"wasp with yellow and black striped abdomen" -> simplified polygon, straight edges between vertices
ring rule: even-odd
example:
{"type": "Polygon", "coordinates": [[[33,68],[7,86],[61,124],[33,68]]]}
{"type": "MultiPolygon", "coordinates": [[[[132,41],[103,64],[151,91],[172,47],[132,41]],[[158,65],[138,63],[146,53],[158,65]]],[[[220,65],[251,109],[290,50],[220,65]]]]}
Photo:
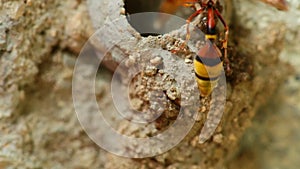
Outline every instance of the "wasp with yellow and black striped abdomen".
{"type": "MultiPolygon", "coordinates": [[[[200,27],[199,27],[205,34],[206,44],[198,50],[197,54],[194,60],[194,68],[198,86],[202,96],[208,96],[216,86],[220,76],[223,70],[223,62],[221,59],[222,53],[218,47],[217,48],[216,42],[219,42],[218,39],[217,23],[219,19],[224,27],[224,32],[225,32],[223,40],[221,40],[221,43],[224,55],[224,60],[226,67],[226,71],[230,71],[229,61],[227,57],[227,47],[229,28],[220,13],[218,9],[222,8],[218,0],[215,1],[211,0],[179,0],[182,5],[192,7],[196,9],[195,4],[200,4],[200,8],[193,13],[186,21],[187,22],[186,33],[186,40],[182,48],[186,45],[190,38],[190,31],[189,27],[192,20],[199,15],[202,14],[199,21],[200,27]]],[[[174,7],[174,8],[178,6],[178,1],[174,7]]]]}
{"type": "MultiPolygon", "coordinates": [[[[221,41],[222,51],[224,55],[224,60],[226,68],[226,72],[231,72],[227,55],[227,46],[229,29],[225,21],[219,12],[222,12],[222,6],[218,0],[164,0],[160,7],[160,11],[174,14],[177,9],[181,6],[192,7],[197,10],[187,19],[187,29],[186,40],[185,45],[190,38],[189,25],[192,20],[196,17],[201,14],[201,16],[198,22],[198,28],[205,33],[205,36],[208,42],[204,46],[204,47],[199,49],[195,58],[194,63],[197,80],[201,93],[205,96],[209,95],[215,86],[219,76],[222,70],[222,61],[219,59],[222,55],[219,48],[214,44],[218,44],[217,37],[218,33],[216,29],[217,21],[220,20],[225,28],[225,34],[223,40],[221,41]],[[199,3],[200,7],[196,8],[199,3]]],[[[280,10],[288,11],[288,4],[286,0],[259,0],[279,9],[280,10]]],[[[183,47],[180,48],[184,49],[183,47]]]]}
{"type": "Polygon", "coordinates": [[[194,60],[194,67],[195,73],[197,80],[198,86],[202,96],[206,96],[210,95],[210,94],[217,84],[219,77],[223,70],[223,62],[219,59],[223,56],[220,50],[216,45],[217,35],[218,34],[216,26],[217,22],[216,18],[218,18],[222,23],[225,29],[225,36],[222,42],[222,46],[224,53],[224,59],[226,66],[226,70],[230,72],[229,61],[227,55],[227,45],[229,29],[225,21],[218,10],[215,6],[215,2],[208,0],[206,3],[202,0],[197,1],[201,4],[201,8],[192,14],[187,20],[187,28],[186,41],[188,41],[190,37],[189,25],[192,20],[201,13],[205,12],[206,23],[206,27],[205,34],[206,43],[204,47],[200,48],[194,60]]]}
{"type": "Polygon", "coordinates": [[[200,48],[194,60],[194,67],[197,83],[202,96],[206,96],[210,95],[210,94],[215,87],[223,70],[223,63],[220,59],[221,55],[221,53],[218,47],[213,43],[207,42],[204,47],[200,48]]]}

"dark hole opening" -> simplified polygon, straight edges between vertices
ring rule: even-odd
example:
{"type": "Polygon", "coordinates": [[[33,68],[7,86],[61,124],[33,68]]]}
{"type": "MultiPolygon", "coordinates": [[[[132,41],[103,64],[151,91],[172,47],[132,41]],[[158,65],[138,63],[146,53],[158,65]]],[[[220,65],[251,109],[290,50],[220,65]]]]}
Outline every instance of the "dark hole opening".
{"type": "Polygon", "coordinates": [[[162,0],[125,0],[125,8],[128,22],[130,23],[132,27],[136,29],[143,37],[152,36],[156,36],[160,35],[159,30],[157,31],[153,31],[147,32],[147,30],[154,30],[154,26],[156,18],[151,16],[148,17],[143,20],[140,17],[142,16],[137,13],[148,12],[159,12],[159,7],[162,0]]]}
{"type": "Polygon", "coordinates": [[[161,4],[165,0],[125,0],[125,9],[127,17],[129,24],[144,37],[151,36],[156,36],[167,33],[171,31],[179,28],[186,23],[185,20],[191,11],[191,9],[182,7],[178,8],[177,12],[169,15],[161,13],[160,14],[157,12],[161,12],[159,9],[161,4]],[[177,15],[182,19],[179,19],[171,15],[177,15]],[[154,13],[142,13],[144,12],[156,12],[154,13]]]}
{"type": "Polygon", "coordinates": [[[143,12],[158,12],[159,10],[159,6],[162,0],[125,0],[125,8],[127,12],[127,13],[131,14],[143,12]]]}

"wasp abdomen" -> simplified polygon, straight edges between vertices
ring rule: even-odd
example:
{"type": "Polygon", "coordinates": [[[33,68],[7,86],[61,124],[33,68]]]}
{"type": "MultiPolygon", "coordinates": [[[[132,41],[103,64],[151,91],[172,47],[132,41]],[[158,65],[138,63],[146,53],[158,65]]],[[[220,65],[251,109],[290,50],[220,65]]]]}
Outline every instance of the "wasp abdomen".
{"type": "Polygon", "coordinates": [[[218,48],[214,44],[210,43],[207,43],[204,47],[200,49],[197,56],[195,57],[194,62],[194,68],[198,86],[202,96],[208,96],[216,86],[219,79],[219,77],[223,69],[223,63],[220,58],[221,57],[221,53],[218,48]]]}

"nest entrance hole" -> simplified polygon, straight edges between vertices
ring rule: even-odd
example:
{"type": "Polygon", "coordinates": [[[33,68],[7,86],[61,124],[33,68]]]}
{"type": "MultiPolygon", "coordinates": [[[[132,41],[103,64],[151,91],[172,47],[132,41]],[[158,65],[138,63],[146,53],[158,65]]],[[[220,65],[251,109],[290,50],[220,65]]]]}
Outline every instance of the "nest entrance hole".
{"type": "Polygon", "coordinates": [[[139,16],[137,15],[133,15],[136,14],[146,12],[159,12],[159,7],[162,0],[152,0],[148,1],[144,0],[125,0],[125,6],[124,6],[126,11],[127,17],[128,22],[130,23],[132,27],[136,29],[141,35],[141,36],[145,37],[152,36],[157,36],[161,33],[145,31],[154,28],[156,19],[152,17],[146,18],[143,21],[143,23],[139,22],[142,20],[136,16],[139,16]]]}

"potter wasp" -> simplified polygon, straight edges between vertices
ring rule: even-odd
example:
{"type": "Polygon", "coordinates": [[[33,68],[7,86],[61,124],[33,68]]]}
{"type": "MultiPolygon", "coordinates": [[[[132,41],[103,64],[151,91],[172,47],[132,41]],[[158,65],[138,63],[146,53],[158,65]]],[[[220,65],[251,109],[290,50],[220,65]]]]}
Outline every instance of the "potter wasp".
{"type": "Polygon", "coordinates": [[[217,4],[219,7],[220,5],[218,1],[208,0],[167,0],[161,4],[161,8],[160,8],[162,12],[172,12],[175,10],[181,5],[189,7],[193,7],[196,9],[195,5],[196,3],[200,4],[200,9],[196,10],[186,21],[187,23],[186,32],[186,39],[185,46],[190,38],[190,33],[189,26],[191,21],[200,14],[204,15],[200,20],[205,26],[205,30],[202,31],[206,33],[205,34],[206,44],[198,50],[197,54],[194,60],[194,67],[197,83],[202,96],[209,96],[212,91],[216,86],[220,76],[223,70],[223,62],[219,59],[223,56],[220,50],[216,45],[218,34],[216,25],[218,20],[220,20],[224,26],[225,36],[222,42],[222,46],[224,53],[224,61],[226,64],[226,70],[230,72],[229,61],[227,55],[227,45],[229,29],[225,21],[217,8],[217,4]],[[172,2],[176,2],[176,4],[171,4],[172,2]]]}
{"type": "MultiPolygon", "coordinates": [[[[200,25],[200,29],[205,33],[205,37],[207,42],[202,48],[198,50],[197,54],[194,60],[194,68],[196,77],[200,91],[203,96],[208,96],[212,91],[216,85],[218,81],[220,75],[223,69],[222,64],[223,62],[219,59],[222,55],[219,48],[216,46],[218,33],[216,29],[217,21],[220,20],[224,26],[225,34],[224,38],[222,41],[222,45],[224,56],[224,61],[226,65],[226,71],[230,73],[229,61],[227,57],[227,46],[229,29],[225,21],[221,15],[219,11],[222,7],[218,0],[164,0],[160,7],[160,11],[162,12],[174,14],[180,6],[192,7],[197,10],[186,20],[187,24],[186,43],[190,38],[189,23],[196,17],[201,14],[202,16],[199,21],[200,25]],[[200,8],[196,9],[196,4],[200,4],[200,8]]],[[[288,10],[288,5],[286,0],[259,0],[270,5],[278,9],[284,11],[288,10]]]]}

